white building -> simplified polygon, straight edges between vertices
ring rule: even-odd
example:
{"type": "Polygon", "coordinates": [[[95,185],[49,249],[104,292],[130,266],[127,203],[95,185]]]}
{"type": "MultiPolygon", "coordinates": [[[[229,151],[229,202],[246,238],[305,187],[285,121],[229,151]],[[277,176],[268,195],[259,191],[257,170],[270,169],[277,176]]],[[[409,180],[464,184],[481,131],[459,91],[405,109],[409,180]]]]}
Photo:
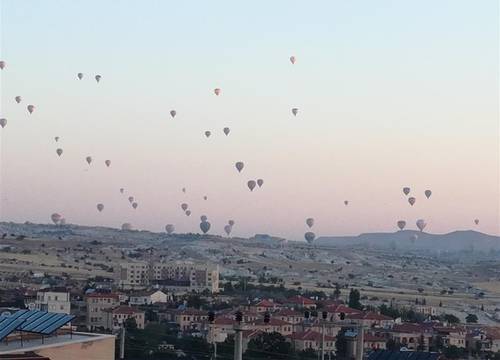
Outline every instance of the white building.
{"type": "Polygon", "coordinates": [[[201,264],[197,264],[190,262],[141,262],[129,262],[120,264],[119,281],[120,287],[124,289],[143,289],[151,285],[157,286],[158,288],[165,289],[170,292],[194,291],[199,292],[207,290],[213,293],[218,292],[219,284],[219,272],[218,265],[201,264]]]}
{"type": "Polygon", "coordinates": [[[71,307],[70,296],[69,292],[62,289],[44,289],[37,292],[37,296],[35,302],[35,309],[49,312],[70,314],[71,307]]]}
{"type": "Polygon", "coordinates": [[[148,305],[158,303],[165,303],[172,300],[172,295],[165,293],[159,290],[153,290],[147,291],[142,292],[134,293],[129,296],[129,305],[148,305]]]}

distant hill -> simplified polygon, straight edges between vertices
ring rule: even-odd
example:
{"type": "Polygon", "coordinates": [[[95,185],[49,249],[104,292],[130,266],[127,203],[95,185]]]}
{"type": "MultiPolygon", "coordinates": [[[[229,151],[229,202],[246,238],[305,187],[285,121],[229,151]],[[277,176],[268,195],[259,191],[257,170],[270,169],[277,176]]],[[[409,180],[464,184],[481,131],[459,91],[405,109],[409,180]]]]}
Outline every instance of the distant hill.
{"type": "Polygon", "coordinates": [[[395,247],[399,249],[425,249],[443,251],[475,250],[488,251],[492,249],[500,250],[500,237],[485,234],[475,231],[456,231],[445,234],[432,234],[410,230],[405,230],[392,233],[367,233],[356,236],[348,236],[338,237],[334,236],[324,237],[319,237],[314,244],[325,246],[344,245],[360,245],[364,244],[372,246],[389,247],[395,247]],[[412,241],[412,236],[416,234],[418,238],[412,241]]]}

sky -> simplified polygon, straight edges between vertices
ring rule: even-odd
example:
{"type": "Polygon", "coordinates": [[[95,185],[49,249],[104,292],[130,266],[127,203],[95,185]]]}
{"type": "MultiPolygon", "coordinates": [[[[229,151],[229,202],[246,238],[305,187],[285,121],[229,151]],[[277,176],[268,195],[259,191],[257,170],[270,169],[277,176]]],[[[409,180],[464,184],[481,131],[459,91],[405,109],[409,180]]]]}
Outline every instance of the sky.
{"type": "Polygon", "coordinates": [[[118,227],[128,221],[136,228],[163,232],[165,224],[174,223],[177,232],[199,232],[199,216],[206,215],[212,224],[211,233],[220,234],[229,219],[234,219],[233,236],[267,233],[296,240],[303,238],[306,217],[315,217],[315,235],[342,235],[396,230],[396,221],[405,219],[412,230],[417,219],[426,219],[428,232],[437,233],[470,229],[500,235],[499,118],[499,8],[495,0],[350,1],[257,1],[49,0],[0,0],[0,58],[8,64],[1,72],[1,117],[8,119],[7,127],[0,129],[0,221],[49,223],[52,212],[62,213],[69,223],[118,227]],[[259,178],[265,181],[263,187],[249,192],[246,181],[259,178]],[[401,190],[408,185],[417,202],[412,208],[401,190]],[[140,206],[133,211],[126,197],[134,196],[140,206]],[[193,215],[186,217],[179,204],[188,203],[193,215]],[[240,160],[246,164],[241,174],[233,165],[240,160]],[[37,106],[32,116],[25,110],[28,103],[37,106]],[[424,198],[425,189],[434,191],[430,199],[424,198]],[[58,146],[65,151],[60,158],[55,154],[58,146]],[[103,212],[96,211],[97,202],[105,205],[103,212]],[[226,126],[232,129],[228,137],[221,131],[226,126]],[[16,95],[23,96],[20,105],[13,100],[16,95]],[[99,84],[93,79],[97,73],[103,77],[99,84]],[[221,88],[221,96],[215,96],[212,89],[221,88]],[[93,156],[91,167],[85,161],[86,156],[93,156]],[[291,108],[299,108],[298,116],[292,116],[291,108]],[[178,112],[173,120],[169,113],[173,108],[178,112]],[[111,168],[104,165],[106,158],[112,161],[111,168]],[[293,66],[288,59],[293,55],[297,60],[293,66]],[[85,73],[80,82],[75,74],[85,73]]]}

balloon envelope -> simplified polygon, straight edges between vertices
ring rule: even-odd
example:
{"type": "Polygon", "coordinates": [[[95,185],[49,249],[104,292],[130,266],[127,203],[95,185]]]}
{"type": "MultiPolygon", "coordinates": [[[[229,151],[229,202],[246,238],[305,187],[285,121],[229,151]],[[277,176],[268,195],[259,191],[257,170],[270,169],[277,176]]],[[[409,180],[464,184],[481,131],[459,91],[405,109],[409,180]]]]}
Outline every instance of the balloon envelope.
{"type": "Polygon", "coordinates": [[[166,232],[170,235],[171,234],[175,231],[175,228],[173,224],[167,224],[165,227],[166,232]]]}
{"type": "Polygon", "coordinates": [[[298,113],[298,108],[293,108],[292,111],[292,113],[295,117],[298,113]]]}
{"type": "Polygon", "coordinates": [[[173,119],[176,115],[176,111],[175,110],[171,110],[170,113],[170,114],[173,119]]]}
{"type": "Polygon", "coordinates": [[[133,202],[132,205],[133,209],[137,209],[138,205],[138,203],[137,202],[133,202]]]}
{"type": "Polygon", "coordinates": [[[80,81],[83,77],[83,73],[78,73],[77,76],[80,81]]]}
{"type": "Polygon", "coordinates": [[[186,210],[185,213],[186,216],[190,216],[191,215],[191,211],[190,210],[186,210]]]}
{"type": "Polygon", "coordinates": [[[220,95],[221,91],[221,89],[219,88],[215,88],[214,91],[215,95],[218,96],[220,95]]]}
{"type": "Polygon", "coordinates": [[[428,200],[432,194],[432,191],[430,190],[425,190],[425,191],[424,193],[427,198],[428,200]]]}
{"type": "Polygon", "coordinates": [[[59,221],[60,221],[62,217],[61,215],[57,213],[53,213],[51,216],[51,220],[57,225],[59,221]]]}
{"type": "Polygon", "coordinates": [[[3,118],[1,118],[0,121],[0,125],[3,129],[7,124],[7,119],[3,118]]]}
{"type": "Polygon", "coordinates": [[[295,56],[291,56],[289,59],[292,64],[295,64],[296,60],[296,57],[295,56]]]}
{"type": "Polygon", "coordinates": [[[310,244],[312,244],[315,238],[315,234],[312,232],[306,232],[304,235],[305,240],[310,244]]]}
{"type": "Polygon", "coordinates": [[[124,188],[120,188],[120,193],[124,194],[122,193],[124,193],[124,188]]]}
{"type": "Polygon", "coordinates": [[[347,200],[346,201],[345,199],[344,204],[346,207],[349,203],[349,201],[347,200]]]}
{"type": "Polygon", "coordinates": [[[15,96],[15,101],[19,104],[20,103],[22,99],[21,96],[15,96]]]}
{"type": "Polygon", "coordinates": [[[133,196],[129,196],[128,199],[128,200],[131,204],[134,200],[134,197],[133,196]]]}
{"type": "Polygon", "coordinates": [[[111,164],[111,161],[109,160],[105,160],[105,164],[108,168],[111,164]]]}
{"type": "Polygon", "coordinates": [[[406,221],[402,220],[401,220],[397,222],[397,225],[400,230],[403,230],[404,229],[406,225],[406,221]]]}
{"type": "Polygon", "coordinates": [[[479,219],[475,219],[474,222],[477,226],[479,223],[479,219]]]}
{"type": "Polygon", "coordinates": [[[5,61],[0,61],[0,70],[3,70],[4,69],[6,65],[5,61]]]}
{"type": "Polygon", "coordinates": [[[412,197],[411,196],[408,200],[409,204],[412,206],[415,204],[416,200],[416,198],[412,197]]]}
{"type": "Polygon", "coordinates": [[[56,150],[57,155],[60,156],[63,154],[63,149],[59,148],[56,150]]]}
{"type": "Polygon", "coordinates": [[[97,203],[97,208],[100,213],[104,208],[104,205],[100,203],[98,205],[97,203]]]}
{"type": "Polygon", "coordinates": [[[307,226],[310,228],[312,228],[314,224],[314,219],[312,218],[307,218],[306,221],[307,226]]]}
{"type": "Polygon", "coordinates": [[[257,185],[260,187],[262,187],[263,183],[264,183],[263,179],[258,179],[257,181],[257,185]]]}
{"type": "Polygon", "coordinates": [[[239,173],[240,172],[242,171],[244,167],[244,163],[242,162],[236,162],[235,166],[239,173]]]}
{"type": "Polygon", "coordinates": [[[224,228],[225,233],[229,236],[232,230],[232,229],[231,225],[225,225],[224,228]]]}
{"type": "Polygon", "coordinates": [[[98,84],[101,79],[103,77],[101,75],[97,75],[96,74],[95,79],[98,84]]]}
{"type": "Polygon", "coordinates": [[[91,156],[87,156],[86,158],[86,162],[90,165],[92,161],[92,157],[91,156]]]}
{"type": "Polygon", "coordinates": [[[249,180],[247,183],[247,185],[251,192],[252,190],[253,192],[254,187],[255,189],[256,183],[254,180],[249,180]]]}
{"type": "Polygon", "coordinates": [[[181,208],[184,212],[185,211],[188,209],[188,204],[184,203],[181,204],[181,208]]]}
{"type": "Polygon", "coordinates": [[[205,235],[210,229],[211,225],[208,221],[204,221],[200,223],[200,228],[205,235]]]}
{"type": "Polygon", "coordinates": [[[410,188],[408,187],[404,187],[403,189],[403,193],[406,195],[408,195],[410,192],[410,188]]]}
{"type": "Polygon", "coordinates": [[[235,222],[234,220],[229,220],[228,223],[231,227],[234,226],[235,222]]]}
{"type": "Polygon", "coordinates": [[[230,128],[226,127],[223,129],[224,134],[227,136],[230,132],[230,128]]]}
{"type": "Polygon", "coordinates": [[[206,215],[202,215],[200,218],[201,221],[204,222],[208,220],[208,219],[206,215]]]}
{"type": "Polygon", "coordinates": [[[205,133],[204,133],[207,138],[210,137],[211,133],[210,131],[205,131],[205,133]]]}
{"type": "Polygon", "coordinates": [[[29,105],[28,104],[27,109],[30,114],[32,114],[35,108],[35,106],[33,105],[29,105]]]}
{"type": "Polygon", "coordinates": [[[418,221],[417,219],[416,225],[419,230],[422,231],[424,230],[427,224],[424,219],[419,219],[418,221]]]}

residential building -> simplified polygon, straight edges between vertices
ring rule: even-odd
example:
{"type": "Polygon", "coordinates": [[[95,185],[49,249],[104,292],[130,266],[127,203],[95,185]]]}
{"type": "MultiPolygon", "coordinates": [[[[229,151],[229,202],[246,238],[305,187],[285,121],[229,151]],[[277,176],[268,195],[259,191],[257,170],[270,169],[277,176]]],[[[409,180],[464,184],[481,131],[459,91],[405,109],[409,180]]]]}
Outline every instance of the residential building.
{"type": "MultiPolygon", "coordinates": [[[[310,349],[317,351],[321,351],[321,346],[323,339],[323,335],[319,332],[309,330],[305,332],[298,332],[287,336],[288,340],[292,343],[292,347],[297,351],[302,351],[310,349]]],[[[324,335],[324,349],[326,353],[335,352],[335,337],[324,335]]]]}
{"type": "Polygon", "coordinates": [[[145,323],[145,313],[133,307],[125,305],[122,305],[112,309],[107,309],[103,311],[104,316],[106,324],[105,328],[110,330],[124,326],[124,325],[128,319],[134,319],[138,329],[144,329],[145,323]]]}
{"type": "Polygon", "coordinates": [[[106,311],[115,308],[120,305],[120,296],[116,293],[99,293],[95,292],[90,294],[86,296],[87,314],[87,327],[91,329],[100,328],[107,328],[108,325],[106,311]]]}
{"type": "Polygon", "coordinates": [[[57,313],[61,313],[70,314],[71,308],[70,293],[66,291],[66,289],[49,289],[44,289],[37,292],[35,303],[35,309],[38,310],[52,312],[57,313]]]}
{"type": "Polygon", "coordinates": [[[129,295],[129,305],[149,305],[159,303],[165,303],[172,300],[172,294],[166,294],[160,290],[152,290],[148,291],[145,291],[133,293],[129,295]]]}
{"type": "Polygon", "coordinates": [[[201,264],[197,264],[190,262],[138,262],[129,262],[120,264],[119,279],[119,284],[122,289],[143,289],[149,286],[154,286],[172,293],[181,292],[201,292],[207,290],[213,293],[218,292],[219,286],[219,274],[218,265],[201,264]]]}

